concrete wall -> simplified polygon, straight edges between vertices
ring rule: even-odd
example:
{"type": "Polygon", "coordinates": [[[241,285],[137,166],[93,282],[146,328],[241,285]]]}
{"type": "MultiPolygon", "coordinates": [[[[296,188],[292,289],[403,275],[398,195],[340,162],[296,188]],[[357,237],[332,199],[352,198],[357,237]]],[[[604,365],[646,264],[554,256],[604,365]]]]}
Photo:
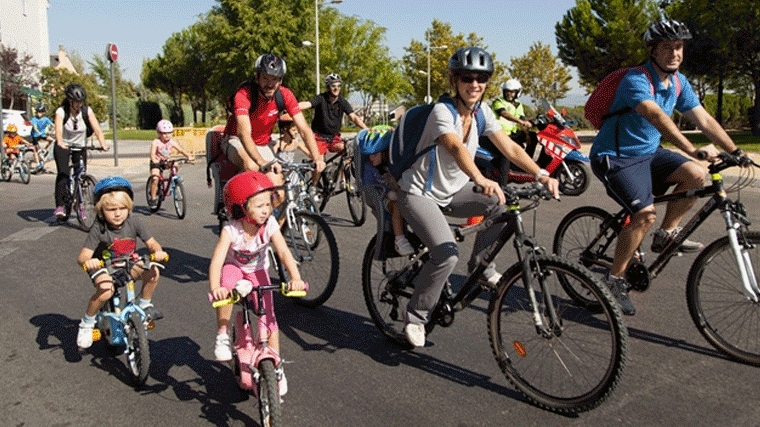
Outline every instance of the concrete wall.
{"type": "Polygon", "coordinates": [[[3,0],[0,9],[0,42],[6,46],[17,49],[20,55],[27,54],[31,55],[39,67],[48,66],[50,62],[49,51],[48,19],[47,12],[50,5],[49,0],[3,0]]]}

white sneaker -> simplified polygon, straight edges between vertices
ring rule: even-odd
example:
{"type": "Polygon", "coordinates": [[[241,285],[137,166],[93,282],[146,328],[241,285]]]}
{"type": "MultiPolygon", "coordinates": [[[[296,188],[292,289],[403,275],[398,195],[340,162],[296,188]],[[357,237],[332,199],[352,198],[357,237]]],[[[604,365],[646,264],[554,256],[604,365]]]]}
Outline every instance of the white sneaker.
{"type": "Polygon", "coordinates": [[[287,392],[288,390],[288,386],[286,377],[283,369],[281,365],[280,367],[275,369],[279,370],[280,379],[278,380],[278,384],[279,392],[280,396],[284,396],[287,392]]]}
{"type": "Polygon", "coordinates": [[[404,331],[407,341],[411,344],[416,347],[424,347],[426,341],[425,336],[425,324],[406,323],[404,327],[404,331]]]}
{"type": "Polygon", "coordinates": [[[90,324],[82,322],[79,323],[79,328],[77,336],[77,346],[81,349],[86,349],[91,347],[93,342],[93,330],[95,325],[94,323],[90,324]]]}
{"type": "Polygon", "coordinates": [[[395,239],[394,244],[395,249],[398,254],[402,256],[407,256],[412,254],[415,252],[409,241],[403,236],[400,236],[395,239]]]}
{"type": "Polygon", "coordinates": [[[492,264],[485,269],[479,281],[482,284],[489,287],[494,288],[496,287],[501,279],[502,275],[496,271],[492,264]]]}
{"type": "Polygon", "coordinates": [[[230,337],[226,333],[222,333],[217,335],[216,340],[214,354],[217,361],[222,362],[226,362],[232,360],[232,355],[230,345],[230,337]]]}

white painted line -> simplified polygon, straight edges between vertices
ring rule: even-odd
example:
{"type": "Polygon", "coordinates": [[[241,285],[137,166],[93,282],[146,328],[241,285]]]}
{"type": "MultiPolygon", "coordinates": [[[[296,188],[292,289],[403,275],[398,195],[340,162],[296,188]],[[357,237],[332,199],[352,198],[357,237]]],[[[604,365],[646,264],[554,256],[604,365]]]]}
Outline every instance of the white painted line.
{"type": "Polygon", "coordinates": [[[8,236],[0,241],[0,242],[23,241],[30,241],[37,240],[43,236],[52,232],[57,229],[54,227],[34,227],[32,228],[25,228],[13,234],[8,236]]]}

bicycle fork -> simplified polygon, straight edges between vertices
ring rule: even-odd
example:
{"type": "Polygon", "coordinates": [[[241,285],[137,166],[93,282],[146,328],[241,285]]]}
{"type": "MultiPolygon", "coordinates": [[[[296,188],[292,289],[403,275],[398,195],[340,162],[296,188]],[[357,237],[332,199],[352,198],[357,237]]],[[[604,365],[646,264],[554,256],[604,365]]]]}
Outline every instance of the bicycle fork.
{"type": "Polygon", "coordinates": [[[744,295],[753,302],[757,303],[760,299],[760,290],[754,270],[752,266],[752,262],[746,245],[739,242],[739,234],[737,230],[741,224],[733,222],[729,212],[724,212],[724,216],[727,226],[727,235],[739,269],[743,286],[744,295]]]}
{"type": "Polygon", "coordinates": [[[520,233],[515,236],[514,243],[523,272],[522,277],[526,292],[530,300],[533,313],[533,318],[537,334],[545,338],[549,338],[560,335],[561,331],[561,323],[552,299],[546,287],[544,272],[540,270],[540,266],[536,260],[536,248],[535,244],[530,237],[525,236],[518,238],[523,235],[520,233]],[[546,308],[543,315],[536,293],[535,283],[539,284],[540,290],[543,297],[543,304],[546,308]]]}

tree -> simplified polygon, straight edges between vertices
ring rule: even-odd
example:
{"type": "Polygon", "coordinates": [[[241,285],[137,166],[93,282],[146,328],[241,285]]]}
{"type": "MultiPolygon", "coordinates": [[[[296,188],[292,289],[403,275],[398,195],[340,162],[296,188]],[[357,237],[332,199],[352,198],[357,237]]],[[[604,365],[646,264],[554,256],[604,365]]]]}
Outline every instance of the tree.
{"type": "Polygon", "coordinates": [[[33,74],[38,70],[37,64],[33,61],[33,57],[28,54],[19,55],[17,49],[5,46],[0,43],[0,71],[2,75],[2,95],[3,99],[9,99],[9,108],[13,110],[15,100],[25,96],[23,88],[36,88],[39,86],[33,74]]]}
{"type": "Polygon", "coordinates": [[[577,0],[575,7],[570,9],[556,25],[555,30],[559,57],[565,65],[577,67],[580,83],[590,91],[608,74],[618,68],[637,65],[645,61],[648,57],[642,38],[644,32],[659,13],[656,4],[650,0],[577,0]]]}
{"type": "Polygon", "coordinates": [[[516,58],[511,58],[509,71],[511,76],[519,80],[523,88],[523,92],[533,98],[534,102],[544,98],[555,104],[557,100],[563,98],[570,89],[568,83],[572,78],[568,68],[562,66],[551,52],[549,46],[539,41],[533,44],[526,55],[516,58]]]}
{"type": "MultiPolygon", "coordinates": [[[[422,104],[427,93],[427,77],[428,46],[432,46],[429,52],[430,58],[430,90],[431,96],[434,100],[442,93],[451,91],[448,75],[448,59],[459,48],[469,46],[478,46],[488,51],[488,46],[483,44],[483,39],[472,33],[466,36],[462,34],[453,35],[451,24],[434,19],[430,28],[426,30],[427,40],[423,41],[412,40],[409,46],[405,48],[406,53],[403,58],[403,68],[407,78],[412,85],[411,103],[422,104]],[[446,45],[446,48],[440,49],[434,48],[446,45]]],[[[505,78],[504,65],[497,61],[495,54],[491,53],[495,68],[491,81],[498,82],[505,78]]],[[[498,94],[498,84],[490,84],[487,88],[484,98],[488,98],[498,94]]]]}
{"type": "Polygon", "coordinates": [[[54,111],[57,107],[61,105],[65,97],[65,87],[70,84],[75,83],[82,85],[87,93],[87,98],[86,102],[100,120],[106,119],[107,111],[106,99],[102,96],[102,89],[97,83],[95,76],[91,74],[75,74],[65,69],[56,69],[52,67],[45,67],[41,69],[41,88],[44,98],[44,104],[48,107],[49,111],[54,111]]]}

